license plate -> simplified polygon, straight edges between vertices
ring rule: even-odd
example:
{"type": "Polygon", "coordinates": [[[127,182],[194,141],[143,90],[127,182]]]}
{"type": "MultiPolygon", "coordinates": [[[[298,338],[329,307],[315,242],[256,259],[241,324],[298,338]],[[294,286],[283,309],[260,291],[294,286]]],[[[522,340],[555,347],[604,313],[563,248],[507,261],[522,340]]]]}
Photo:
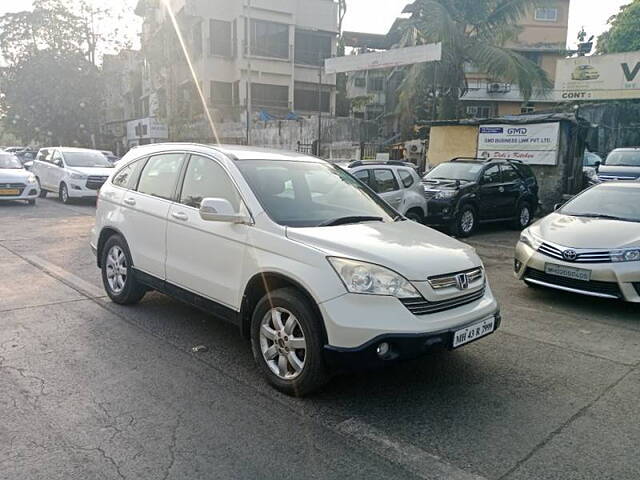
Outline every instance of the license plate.
{"type": "Polygon", "coordinates": [[[545,273],[551,275],[577,280],[588,282],[591,280],[591,271],[589,270],[576,268],[553,264],[545,264],[545,273]]]}
{"type": "Polygon", "coordinates": [[[453,342],[453,349],[463,345],[490,334],[495,331],[495,317],[492,317],[481,322],[455,332],[453,342]]]}
{"type": "Polygon", "coordinates": [[[20,190],[18,189],[0,189],[0,195],[7,196],[16,196],[20,195],[20,190]]]}

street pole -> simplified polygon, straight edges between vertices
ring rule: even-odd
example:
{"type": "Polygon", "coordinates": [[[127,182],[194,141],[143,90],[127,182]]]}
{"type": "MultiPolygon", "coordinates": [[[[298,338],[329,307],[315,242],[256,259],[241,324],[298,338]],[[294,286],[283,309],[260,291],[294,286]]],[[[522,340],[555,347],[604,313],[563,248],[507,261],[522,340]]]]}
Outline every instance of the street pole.
{"type": "Polygon", "coordinates": [[[318,132],[317,149],[316,156],[320,157],[322,142],[322,77],[323,71],[322,58],[320,53],[319,55],[319,72],[318,95],[318,132]]]}
{"type": "Polygon", "coordinates": [[[248,62],[247,69],[246,96],[247,103],[246,136],[247,145],[251,145],[252,114],[252,81],[251,44],[252,31],[251,18],[252,9],[251,0],[247,0],[247,24],[246,28],[248,29],[247,36],[247,44],[246,46],[247,50],[246,54],[248,62]]]}

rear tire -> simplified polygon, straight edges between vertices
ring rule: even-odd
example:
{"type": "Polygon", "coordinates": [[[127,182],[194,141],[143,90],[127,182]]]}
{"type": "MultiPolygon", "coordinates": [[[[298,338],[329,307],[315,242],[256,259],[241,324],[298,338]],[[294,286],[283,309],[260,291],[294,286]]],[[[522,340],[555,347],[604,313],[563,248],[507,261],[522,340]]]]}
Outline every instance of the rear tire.
{"type": "Polygon", "coordinates": [[[133,265],[129,249],[124,239],[119,235],[112,235],[105,243],[101,252],[102,279],[105,290],[113,302],[122,305],[131,305],[139,303],[147,291],[144,285],[137,281],[133,269],[133,265]]]}
{"type": "Polygon", "coordinates": [[[270,384],[278,390],[290,396],[302,397],[322,387],[329,379],[323,360],[323,335],[319,319],[305,297],[294,288],[282,288],[269,293],[262,298],[253,312],[251,324],[251,342],[254,359],[270,384]]]}
{"type": "Polygon", "coordinates": [[[478,219],[475,208],[471,205],[464,205],[460,210],[454,221],[452,228],[452,235],[462,238],[468,238],[476,231],[478,219]]]}

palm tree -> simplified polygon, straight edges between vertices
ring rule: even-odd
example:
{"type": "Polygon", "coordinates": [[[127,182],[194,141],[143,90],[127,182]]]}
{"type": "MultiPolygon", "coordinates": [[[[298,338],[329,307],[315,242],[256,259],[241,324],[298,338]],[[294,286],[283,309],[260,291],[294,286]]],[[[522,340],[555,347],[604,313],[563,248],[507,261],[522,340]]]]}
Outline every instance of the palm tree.
{"type": "Polygon", "coordinates": [[[494,79],[517,85],[527,102],[535,92],[547,92],[552,85],[545,71],[535,63],[513,50],[505,47],[508,41],[516,39],[520,30],[517,23],[536,0],[415,0],[405,8],[404,13],[409,13],[410,17],[401,23],[403,34],[402,46],[441,42],[444,51],[441,62],[413,65],[407,73],[401,87],[399,106],[401,114],[415,115],[415,108],[424,108],[424,103],[431,99],[433,104],[431,111],[434,119],[457,119],[460,113],[460,98],[466,93],[468,86],[464,69],[471,65],[494,79]]]}

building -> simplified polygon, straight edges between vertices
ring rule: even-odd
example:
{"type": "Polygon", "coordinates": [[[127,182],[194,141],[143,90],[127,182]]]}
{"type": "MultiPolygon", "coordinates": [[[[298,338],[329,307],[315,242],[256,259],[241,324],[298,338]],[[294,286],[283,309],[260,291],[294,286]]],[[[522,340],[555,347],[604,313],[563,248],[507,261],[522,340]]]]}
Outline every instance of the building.
{"type": "MultiPolygon", "coordinates": [[[[314,114],[319,110],[330,115],[335,113],[336,79],[335,75],[323,76],[320,68],[325,58],[337,55],[338,5],[334,0],[167,0],[182,34],[208,109],[217,124],[246,122],[247,110],[252,112],[252,120],[314,114]]],[[[145,66],[140,99],[149,117],[163,119],[167,123],[172,139],[191,140],[189,124],[206,119],[203,103],[163,2],[159,0],[140,0],[135,11],[143,20],[142,42],[145,66]]],[[[240,141],[241,138],[222,138],[223,141],[240,141]]]]}

